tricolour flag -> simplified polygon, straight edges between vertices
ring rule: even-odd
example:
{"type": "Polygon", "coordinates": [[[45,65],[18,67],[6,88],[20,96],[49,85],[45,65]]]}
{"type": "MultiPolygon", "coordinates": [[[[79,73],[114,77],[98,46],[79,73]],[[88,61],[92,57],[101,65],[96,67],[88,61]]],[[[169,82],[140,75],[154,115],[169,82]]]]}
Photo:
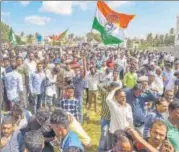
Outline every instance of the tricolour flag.
{"type": "Polygon", "coordinates": [[[65,37],[67,33],[68,29],[67,28],[64,32],[59,35],[59,39],[61,39],[65,37]]]}
{"type": "Polygon", "coordinates": [[[98,1],[97,4],[97,8],[95,17],[93,23],[92,28],[97,30],[101,33],[101,37],[103,41],[104,44],[119,44],[124,41],[125,37],[124,28],[127,28],[129,23],[134,17],[136,15],[129,15],[116,12],[112,10],[102,1],[98,1]]]}
{"type": "Polygon", "coordinates": [[[14,45],[18,44],[16,42],[16,38],[14,33],[12,29],[12,27],[9,32],[9,40],[10,44],[14,45]]]}

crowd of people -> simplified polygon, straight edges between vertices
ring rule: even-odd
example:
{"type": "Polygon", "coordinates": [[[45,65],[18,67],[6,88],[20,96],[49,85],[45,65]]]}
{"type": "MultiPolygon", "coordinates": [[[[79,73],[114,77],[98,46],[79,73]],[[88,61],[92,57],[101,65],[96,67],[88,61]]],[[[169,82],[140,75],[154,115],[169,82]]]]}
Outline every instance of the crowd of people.
{"type": "Polygon", "coordinates": [[[9,48],[2,48],[2,52],[3,58],[0,63],[1,67],[1,79],[3,99],[2,107],[0,148],[1,152],[85,152],[92,144],[92,140],[87,132],[83,127],[84,121],[90,120],[90,111],[94,111],[96,115],[100,115],[99,123],[101,130],[100,138],[98,146],[94,152],[175,152],[179,151],[179,60],[169,52],[143,51],[130,50],[125,48],[93,45],[86,43],[79,46],[63,46],[55,48],[51,46],[33,45],[21,47],[9,48]]]}

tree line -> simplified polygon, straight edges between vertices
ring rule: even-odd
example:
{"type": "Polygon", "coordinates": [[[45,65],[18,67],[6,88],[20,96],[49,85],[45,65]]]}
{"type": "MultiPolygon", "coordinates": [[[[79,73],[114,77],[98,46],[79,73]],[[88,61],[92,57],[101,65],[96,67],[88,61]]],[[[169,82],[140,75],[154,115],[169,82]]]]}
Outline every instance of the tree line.
{"type": "Polygon", "coordinates": [[[137,43],[139,47],[139,48],[144,49],[151,47],[161,47],[170,46],[174,46],[175,41],[175,37],[174,28],[171,28],[168,33],[164,34],[155,34],[155,35],[151,33],[148,33],[146,39],[141,39],[143,38],[139,39],[137,38],[131,39],[127,39],[127,46],[128,48],[132,48],[134,43],[136,44],[137,43]]]}

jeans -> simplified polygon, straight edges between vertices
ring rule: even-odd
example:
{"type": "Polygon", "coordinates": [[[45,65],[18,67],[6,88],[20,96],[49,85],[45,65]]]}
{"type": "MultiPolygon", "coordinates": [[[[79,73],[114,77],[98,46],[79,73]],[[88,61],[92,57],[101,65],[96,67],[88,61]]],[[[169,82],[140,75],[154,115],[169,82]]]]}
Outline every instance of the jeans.
{"type": "Polygon", "coordinates": [[[45,103],[44,103],[46,108],[48,111],[52,111],[53,99],[55,98],[53,96],[49,96],[45,95],[45,100],[44,98],[45,103]]]}
{"type": "Polygon", "coordinates": [[[108,150],[108,139],[109,135],[108,137],[108,132],[110,121],[103,118],[101,118],[101,135],[99,143],[99,147],[98,148],[99,152],[103,152],[108,150]]]}
{"type": "Polygon", "coordinates": [[[80,96],[76,98],[79,100],[80,104],[80,120],[79,120],[82,124],[83,122],[83,96],[80,96]]]}
{"type": "Polygon", "coordinates": [[[42,106],[42,104],[43,94],[38,94],[40,95],[33,94],[32,97],[32,104],[33,110],[33,114],[36,114],[37,110],[41,108],[42,106]]]}

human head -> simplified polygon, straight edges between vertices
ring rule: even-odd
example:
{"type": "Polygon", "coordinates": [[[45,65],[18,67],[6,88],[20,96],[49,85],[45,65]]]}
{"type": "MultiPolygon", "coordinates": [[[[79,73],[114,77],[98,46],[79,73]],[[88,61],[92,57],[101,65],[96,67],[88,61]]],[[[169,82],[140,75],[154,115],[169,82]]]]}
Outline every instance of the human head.
{"type": "Polygon", "coordinates": [[[168,107],[169,111],[169,118],[176,122],[177,122],[179,128],[179,101],[174,101],[169,104],[169,109],[168,107]]]}
{"type": "Polygon", "coordinates": [[[70,64],[68,62],[66,65],[66,70],[70,70],[71,68],[70,64]]]}
{"type": "Polygon", "coordinates": [[[28,54],[29,61],[30,59],[32,61],[34,58],[34,54],[32,52],[28,54]]]}
{"type": "Polygon", "coordinates": [[[124,91],[125,90],[119,89],[117,91],[116,89],[114,96],[116,100],[119,104],[124,105],[126,102],[126,95],[124,91]]]}
{"type": "Polygon", "coordinates": [[[150,130],[150,136],[149,141],[152,143],[149,143],[153,145],[152,146],[156,148],[162,144],[165,139],[165,138],[167,134],[167,127],[165,123],[166,122],[164,122],[161,120],[155,120],[153,124],[152,125],[151,129],[150,130]]]}
{"type": "Polygon", "coordinates": [[[179,70],[179,61],[176,61],[174,65],[175,70],[179,70]]]}
{"type": "Polygon", "coordinates": [[[23,63],[23,58],[20,56],[19,55],[16,59],[16,62],[18,66],[22,65],[23,63]]]}
{"type": "Polygon", "coordinates": [[[59,108],[58,109],[54,109],[56,110],[52,113],[50,120],[52,129],[53,129],[57,137],[61,137],[62,135],[62,137],[66,135],[68,131],[69,126],[69,122],[68,115],[63,109],[59,108]]]}
{"type": "Polygon", "coordinates": [[[93,66],[94,67],[90,67],[90,70],[91,74],[95,74],[96,70],[97,69],[93,66]]]}
{"type": "Polygon", "coordinates": [[[75,89],[73,85],[69,85],[68,87],[67,85],[66,91],[66,95],[68,99],[71,98],[75,97],[74,96],[74,89],[75,89]]]}
{"type": "Polygon", "coordinates": [[[120,130],[116,130],[114,134],[114,141],[113,150],[116,152],[132,152],[133,148],[131,139],[130,139],[124,131],[120,130]]]}
{"type": "Polygon", "coordinates": [[[113,72],[113,76],[114,80],[120,79],[119,78],[119,74],[117,70],[114,70],[113,72]]]}
{"type": "Polygon", "coordinates": [[[23,109],[21,105],[17,103],[15,103],[11,110],[13,116],[17,118],[20,116],[22,116],[23,112],[23,109]]]}
{"type": "Polygon", "coordinates": [[[17,68],[17,66],[16,62],[11,62],[11,66],[12,70],[16,70],[17,68]]]}
{"type": "Polygon", "coordinates": [[[41,109],[39,109],[35,115],[35,118],[40,126],[42,126],[50,117],[49,112],[45,111],[41,109]]]}
{"type": "Polygon", "coordinates": [[[37,70],[38,72],[42,72],[43,68],[43,64],[42,63],[38,63],[37,66],[37,70]]]}
{"type": "Polygon", "coordinates": [[[3,58],[3,62],[4,66],[5,67],[9,66],[10,62],[8,57],[4,57],[6,58],[3,58]]]}
{"type": "Polygon", "coordinates": [[[7,138],[12,134],[15,129],[15,118],[12,116],[8,116],[4,118],[2,122],[1,132],[2,136],[7,138]]]}
{"type": "Polygon", "coordinates": [[[153,72],[149,72],[148,77],[149,84],[153,83],[155,80],[155,74],[153,72]]]}
{"type": "Polygon", "coordinates": [[[169,103],[173,101],[174,95],[174,91],[172,90],[166,90],[164,94],[164,96],[169,103]]]}
{"type": "Polygon", "coordinates": [[[26,133],[24,137],[24,140],[25,152],[42,152],[42,151],[44,147],[44,139],[43,135],[40,131],[34,130],[31,131],[26,133]]]}
{"type": "Polygon", "coordinates": [[[139,84],[136,84],[133,88],[134,95],[137,97],[140,96],[140,95],[142,92],[141,88],[139,84]]]}
{"type": "Polygon", "coordinates": [[[167,112],[168,110],[168,103],[166,99],[162,97],[159,97],[156,101],[156,103],[155,101],[157,111],[159,111],[161,113],[167,112]]]}

